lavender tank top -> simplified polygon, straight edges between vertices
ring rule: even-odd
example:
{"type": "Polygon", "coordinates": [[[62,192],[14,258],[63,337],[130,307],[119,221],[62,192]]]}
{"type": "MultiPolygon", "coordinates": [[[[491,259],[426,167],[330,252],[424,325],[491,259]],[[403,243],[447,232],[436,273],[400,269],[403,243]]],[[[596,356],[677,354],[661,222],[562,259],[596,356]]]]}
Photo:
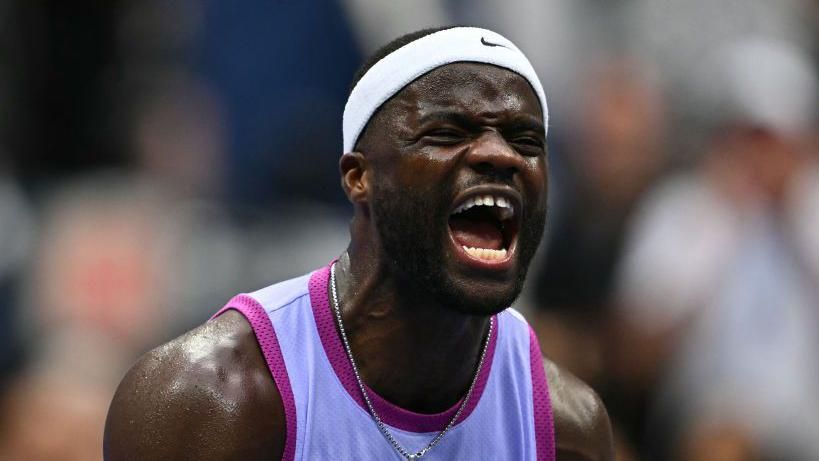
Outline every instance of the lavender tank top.
{"type": "MultiPolygon", "coordinates": [[[[273,285],[255,292],[234,297],[215,316],[233,308],[244,315],[251,325],[282,399],[286,421],[286,438],[283,460],[403,460],[381,434],[367,410],[335,326],[328,295],[329,265],[310,274],[273,285]]],[[[491,338],[484,364],[470,400],[456,423],[444,437],[423,459],[428,460],[522,460],[555,461],[554,427],[548,387],[538,343],[532,330],[520,314],[510,308],[492,317],[496,333],[491,338]]],[[[425,447],[455,413],[460,402],[440,414],[418,414],[392,404],[368,389],[374,407],[397,440],[412,453],[425,447]]]]}

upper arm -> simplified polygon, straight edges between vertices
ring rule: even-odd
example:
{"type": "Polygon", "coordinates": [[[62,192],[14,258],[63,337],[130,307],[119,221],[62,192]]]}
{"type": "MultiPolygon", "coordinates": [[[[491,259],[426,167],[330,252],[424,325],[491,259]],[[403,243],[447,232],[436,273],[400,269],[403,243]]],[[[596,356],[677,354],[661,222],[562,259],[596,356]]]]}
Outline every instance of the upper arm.
{"type": "Polygon", "coordinates": [[[549,387],[555,426],[557,457],[560,461],[614,461],[613,439],[610,421],[604,405],[598,395],[588,386],[576,377],[547,360],[544,361],[549,387]]]}
{"type": "Polygon", "coordinates": [[[127,374],[117,390],[110,407],[106,423],[104,441],[104,456],[107,461],[168,459],[181,460],[247,460],[280,458],[284,447],[285,421],[281,400],[251,330],[240,314],[229,312],[219,318],[143,356],[127,374]]]}

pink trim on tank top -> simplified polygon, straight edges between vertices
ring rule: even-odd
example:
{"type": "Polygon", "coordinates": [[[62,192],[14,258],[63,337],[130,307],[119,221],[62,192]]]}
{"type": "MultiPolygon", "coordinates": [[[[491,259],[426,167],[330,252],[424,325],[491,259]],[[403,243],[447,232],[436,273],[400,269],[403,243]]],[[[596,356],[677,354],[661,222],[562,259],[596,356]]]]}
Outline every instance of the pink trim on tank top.
{"type": "Polygon", "coordinates": [[[295,401],[286,366],[274,328],[267,313],[260,303],[250,296],[245,294],[240,294],[233,298],[210,319],[215,318],[231,309],[238,311],[247,319],[252,328],[280,395],[284,409],[285,417],[286,436],[282,459],[284,461],[293,461],[295,457],[296,441],[297,434],[295,401]]]}
{"type": "MultiPolygon", "coordinates": [[[[329,265],[318,270],[311,275],[309,283],[309,295],[317,328],[326,355],[336,375],[347,392],[364,411],[369,411],[363,398],[336,326],[336,320],[329,301],[328,288],[330,269],[329,265]]],[[[367,386],[367,392],[376,411],[384,423],[399,429],[418,433],[439,431],[443,429],[456,412],[462,400],[443,412],[434,414],[423,414],[404,409],[386,400],[367,386]]],[[[487,384],[500,331],[497,315],[491,318],[495,333],[491,336],[484,364],[478,377],[472,396],[455,424],[464,421],[476,407],[487,384]]]]}
{"type": "Polygon", "coordinates": [[[556,461],[554,424],[549,390],[544,367],[543,359],[538,340],[530,325],[530,359],[532,382],[532,394],[537,461],[556,461]]]}

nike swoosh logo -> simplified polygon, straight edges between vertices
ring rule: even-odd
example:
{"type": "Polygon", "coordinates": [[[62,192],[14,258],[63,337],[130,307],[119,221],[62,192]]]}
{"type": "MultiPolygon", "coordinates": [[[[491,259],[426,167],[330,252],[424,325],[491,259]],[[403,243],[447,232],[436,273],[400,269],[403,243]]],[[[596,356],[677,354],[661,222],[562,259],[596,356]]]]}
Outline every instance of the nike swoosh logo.
{"type": "Polygon", "coordinates": [[[486,46],[493,47],[502,47],[507,48],[507,47],[501,44],[490,42],[486,41],[484,37],[481,37],[481,43],[486,46]]]}

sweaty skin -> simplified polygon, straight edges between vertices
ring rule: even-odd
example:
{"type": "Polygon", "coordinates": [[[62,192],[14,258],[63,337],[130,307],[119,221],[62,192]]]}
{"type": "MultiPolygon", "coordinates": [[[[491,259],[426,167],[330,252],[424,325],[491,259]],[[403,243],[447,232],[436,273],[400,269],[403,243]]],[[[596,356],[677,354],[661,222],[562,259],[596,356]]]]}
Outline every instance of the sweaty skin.
{"type": "MultiPolygon", "coordinates": [[[[434,413],[450,407],[464,395],[474,372],[490,314],[505,308],[518,293],[531,256],[538,241],[546,205],[547,167],[540,104],[527,81],[513,72],[486,64],[458,63],[442,66],[414,81],[381,107],[365,129],[354,152],[345,154],[340,162],[342,188],[354,206],[350,245],[337,264],[338,286],[345,326],[364,381],[382,397],[415,412],[434,413]],[[458,194],[475,186],[512,188],[519,198],[524,228],[517,238],[531,241],[514,252],[514,264],[499,270],[477,269],[460,257],[448,238],[448,215],[458,194]],[[396,247],[405,250],[418,244],[427,252],[420,256],[434,261],[435,268],[424,267],[425,260],[396,261],[396,247]],[[406,210],[399,202],[389,203],[391,190],[405,191],[406,210]],[[430,278],[416,271],[435,271],[430,278]],[[402,226],[390,228],[390,217],[402,226]],[[414,213],[422,204],[425,214],[414,213]]],[[[105,460],[280,460],[284,447],[285,425],[281,399],[250,327],[241,314],[231,311],[144,355],[125,377],[114,396],[106,423],[104,447],[105,460]]],[[[604,406],[592,389],[544,358],[555,422],[558,461],[613,460],[611,428],[604,406]]]]}

